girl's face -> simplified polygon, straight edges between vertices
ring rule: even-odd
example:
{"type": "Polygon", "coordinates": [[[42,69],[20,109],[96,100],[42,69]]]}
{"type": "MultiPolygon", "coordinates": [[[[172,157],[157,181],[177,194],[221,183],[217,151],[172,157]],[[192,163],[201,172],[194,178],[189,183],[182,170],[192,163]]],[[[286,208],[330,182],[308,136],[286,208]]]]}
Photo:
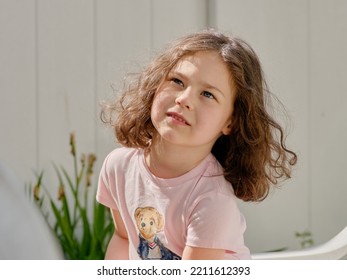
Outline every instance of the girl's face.
{"type": "Polygon", "coordinates": [[[151,110],[151,117],[153,124],[162,140],[175,145],[180,145],[192,147],[202,147],[211,150],[214,143],[222,134],[229,134],[235,94],[233,83],[226,65],[222,60],[218,53],[213,51],[198,52],[193,55],[183,57],[169,73],[165,80],[161,83],[155,95],[151,110]]]}

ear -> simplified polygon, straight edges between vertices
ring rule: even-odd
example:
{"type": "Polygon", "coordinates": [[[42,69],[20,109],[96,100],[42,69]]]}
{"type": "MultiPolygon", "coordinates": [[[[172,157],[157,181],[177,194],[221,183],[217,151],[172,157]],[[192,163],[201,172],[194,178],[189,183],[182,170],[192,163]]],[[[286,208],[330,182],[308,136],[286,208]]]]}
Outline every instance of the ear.
{"type": "Polygon", "coordinates": [[[230,120],[222,130],[222,134],[225,135],[229,135],[231,133],[231,129],[232,125],[230,120]]]}
{"type": "Polygon", "coordinates": [[[143,208],[139,207],[138,207],[135,212],[134,215],[135,219],[138,220],[138,217],[141,212],[143,208]]]}

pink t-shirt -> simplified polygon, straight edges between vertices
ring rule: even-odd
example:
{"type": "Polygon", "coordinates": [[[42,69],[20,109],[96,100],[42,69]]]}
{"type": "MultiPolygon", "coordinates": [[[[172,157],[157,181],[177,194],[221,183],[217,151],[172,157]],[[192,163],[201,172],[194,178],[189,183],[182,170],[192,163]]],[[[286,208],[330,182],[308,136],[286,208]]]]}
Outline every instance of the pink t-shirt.
{"type": "Polygon", "coordinates": [[[180,177],[169,179],[156,178],[149,170],[145,162],[143,149],[119,148],[113,151],[106,157],[100,173],[97,197],[98,201],[108,207],[119,211],[127,229],[129,242],[129,259],[180,259],[185,246],[221,249],[226,249],[225,259],[250,259],[250,252],[244,244],[243,234],[246,228],[246,224],[243,216],[238,209],[237,201],[230,183],[223,176],[223,169],[213,155],[209,154],[198,166],[180,177]]]}

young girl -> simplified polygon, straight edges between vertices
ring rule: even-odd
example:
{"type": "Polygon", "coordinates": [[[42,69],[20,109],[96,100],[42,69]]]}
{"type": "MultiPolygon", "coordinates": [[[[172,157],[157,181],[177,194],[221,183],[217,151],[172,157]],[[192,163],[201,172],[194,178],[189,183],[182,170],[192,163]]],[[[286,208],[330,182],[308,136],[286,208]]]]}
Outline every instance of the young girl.
{"type": "Polygon", "coordinates": [[[243,235],[247,225],[237,206],[237,198],[246,201],[262,201],[267,195],[271,187],[282,178],[289,178],[291,168],[296,162],[296,154],[285,147],[283,128],[268,114],[266,101],[269,94],[257,56],[249,45],[240,39],[226,36],[214,30],[206,30],[186,36],[176,41],[154,60],[124,91],[120,99],[103,107],[102,120],[114,127],[117,140],[123,147],[115,149],[105,159],[100,175],[97,200],[111,209],[116,229],[108,247],[106,259],[250,259],[250,253],[244,242],[243,235]]]}

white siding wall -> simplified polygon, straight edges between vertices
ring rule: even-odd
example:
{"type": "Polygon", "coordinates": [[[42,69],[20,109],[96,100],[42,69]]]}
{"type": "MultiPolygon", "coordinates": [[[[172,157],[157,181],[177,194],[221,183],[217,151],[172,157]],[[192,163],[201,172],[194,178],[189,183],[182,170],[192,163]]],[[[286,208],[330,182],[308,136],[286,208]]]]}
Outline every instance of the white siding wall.
{"type": "Polygon", "coordinates": [[[346,225],[347,207],[347,185],[343,176],[347,169],[347,109],[347,87],[344,81],[347,71],[347,2],[342,0],[276,0],[217,0],[213,1],[191,0],[143,0],[139,1],[119,0],[0,0],[0,159],[13,169],[24,183],[34,179],[33,170],[46,169],[48,178],[54,178],[50,173],[51,161],[71,166],[68,141],[69,132],[75,131],[79,152],[97,152],[99,167],[105,155],[116,145],[113,139],[113,133],[102,126],[98,118],[99,110],[98,102],[114,93],[110,85],[121,86],[123,77],[126,72],[135,70],[149,60],[151,55],[169,41],[183,34],[210,26],[218,27],[222,31],[230,32],[249,41],[261,58],[271,88],[285,104],[291,116],[289,144],[299,153],[299,163],[293,178],[262,203],[240,203],[248,222],[247,242],[254,252],[284,247],[297,248],[299,243],[294,237],[294,232],[309,229],[313,232],[316,243],[324,242],[346,225]]]}

